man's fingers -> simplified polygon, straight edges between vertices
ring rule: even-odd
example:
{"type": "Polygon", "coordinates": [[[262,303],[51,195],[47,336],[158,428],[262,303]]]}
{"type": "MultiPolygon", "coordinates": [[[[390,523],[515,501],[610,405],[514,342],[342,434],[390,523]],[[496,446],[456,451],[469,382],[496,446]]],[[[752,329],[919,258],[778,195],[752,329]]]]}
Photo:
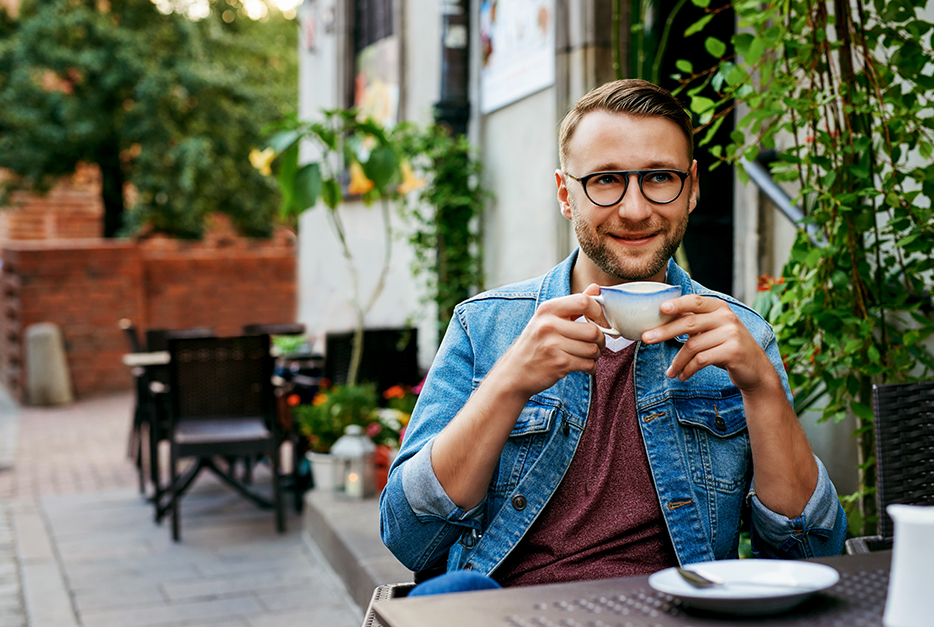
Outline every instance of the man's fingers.
{"type": "Polygon", "coordinates": [[[685,380],[707,365],[720,365],[730,357],[732,349],[726,345],[728,334],[720,332],[720,328],[692,337],[684,344],[676,355],[666,372],[667,376],[685,380]]]}
{"type": "Polygon", "coordinates": [[[723,306],[728,306],[725,302],[719,299],[710,297],[706,297],[696,294],[688,294],[662,303],[661,307],[661,311],[666,314],[678,314],[690,312],[701,313],[711,312],[723,306]]]}

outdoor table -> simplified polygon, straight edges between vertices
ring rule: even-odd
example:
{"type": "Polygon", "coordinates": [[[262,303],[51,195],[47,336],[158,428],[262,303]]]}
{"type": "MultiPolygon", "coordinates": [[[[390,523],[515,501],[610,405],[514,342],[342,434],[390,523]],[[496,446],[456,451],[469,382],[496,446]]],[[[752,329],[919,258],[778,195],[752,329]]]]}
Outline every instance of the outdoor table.
{"type": "Polygon", "coordinates": [[[513,588],[499,590],[376,601],[373,606],[377,625],[389,627],[425,627],[441,625],[448,627],[482,626],[537,627],[881,627],[892,551],[881,551],[862,555],[840,556],[812,560],[835,567],[841,573],[839,582],[827,590],[817,593],[795,609],[781,614],[752,617],[738,617],[694,611],[681,605],[679,601],[648,586],[648,576],[513,588]]]}

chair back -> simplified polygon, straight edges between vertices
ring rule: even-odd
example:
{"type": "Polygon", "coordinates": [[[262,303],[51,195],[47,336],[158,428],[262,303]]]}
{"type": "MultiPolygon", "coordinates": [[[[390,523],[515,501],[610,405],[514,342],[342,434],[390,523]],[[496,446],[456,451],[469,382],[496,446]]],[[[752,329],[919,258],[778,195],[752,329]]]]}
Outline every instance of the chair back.
{"type": "Polygon", "coordinates": [[[117,323],[124,333],[128,343],[129,349],[131,353],[139,353],[144,351],[139,338],[136,327],[131,320],[124,318],[117,323]]]}
{"type": "Polygon", "coordinates": [[[877,465],[877,490],[876,499],[879,512],[879,537],[892,538],[894,534],[894,523],[885,510],[886,505],[895,503],[915,505],[934,505],[934,381],[915,383],[875,385],[873,391],[875,414],[875,430],[877,465]]]}
{"type": "Polygon", "coordinates": [[[170,394],[172,401],[172,414],[178,420],[224,418],[245,418],[263,416],[270,425],[274,416],[274,391],[272,380],[274,361],[270,354],[270,339],[267,334],[235,337],[197,337],[193,338],[171,337],[167,340],[170,354],[170,394]]]}
{"type": "Polygon", "coordinates": [[[210,327],[192,327],[180,329],[165,329],[159,328],[147,329],[145,333],[146,345],[146,350],[150,352],[163,351],[168,350],[168,342],[170,338],[214,337],[214,330],[210,327]]]}

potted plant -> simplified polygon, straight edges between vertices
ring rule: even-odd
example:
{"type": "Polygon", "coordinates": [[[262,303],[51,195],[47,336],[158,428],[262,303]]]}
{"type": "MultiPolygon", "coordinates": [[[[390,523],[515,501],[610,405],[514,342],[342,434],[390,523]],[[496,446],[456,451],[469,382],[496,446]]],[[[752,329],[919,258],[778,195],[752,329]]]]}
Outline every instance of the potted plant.
{"type": "Polygon", "coordinates": [[[314,485],[321,485],[329,481],[332,475],[330,468],[333,463],[329,454],[332,446],[345,432],[346,426],[355,425],[364,428],[376,419],[378,402],[378,396],[374,385],[370,384],[354,385],[322,386],[310,403],[296,404],[290,408],[295,425],[308,441],[308,450],[306,454],[314,481],[314,485]]]}

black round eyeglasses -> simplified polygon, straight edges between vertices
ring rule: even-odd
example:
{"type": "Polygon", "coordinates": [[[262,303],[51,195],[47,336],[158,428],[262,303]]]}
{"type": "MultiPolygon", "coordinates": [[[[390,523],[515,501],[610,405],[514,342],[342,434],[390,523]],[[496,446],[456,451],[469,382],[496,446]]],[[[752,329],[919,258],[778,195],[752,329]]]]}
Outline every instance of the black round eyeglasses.
{"type": "Polygon", "coordinates": [[[578,177],[566,172],[567,176],[581,183],[586,196],[596,205],[603,207],[609,207],[620,203],[628,189],[629,177],[636,174],[641,192],[646,199],[655,204],[668,204],[675,201],[682,193],[685,181],[690,173],[667,169],[649,169],[647,170],[613,171],[595,172],[582,177],[578,177]]]}

